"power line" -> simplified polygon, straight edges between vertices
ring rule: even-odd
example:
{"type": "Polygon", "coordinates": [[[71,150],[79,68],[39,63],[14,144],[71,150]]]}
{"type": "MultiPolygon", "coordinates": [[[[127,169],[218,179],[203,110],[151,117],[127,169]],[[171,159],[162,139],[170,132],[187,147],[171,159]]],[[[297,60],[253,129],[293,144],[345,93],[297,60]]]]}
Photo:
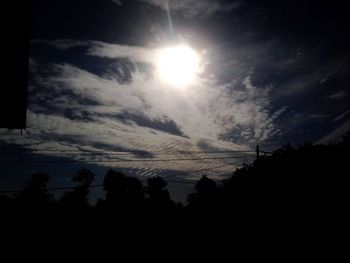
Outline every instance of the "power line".
{"type": "MultiPolygon", "coordinates": [[[[192,174],[200,172],[207,171],[223,167],[225,166],[234,165],[235,165],[248,160],[241,160],[241,161],[233,163],[220,165],[220,166],[211,167],[206,169],[197,170],[189,172],[186,172],[180,175],[188,174],[192,174]]],[[[196,184],[196,182],[192,180],[179,180],[167,179],[166,177],[162,177],[162,179],[166,182],[184,184],[196,184]]],[[[75,186],[64,186],[62,187],[53,187],[47,188],[47,191],[54,191],[67,190],[71,190],[75,188],[75,186]]],[[[9,190],[0,190],[0,193],[17,193],[22,191],[24,189],[13,189],[9,190]]],[[[103,184],[94,184],[89,186],[89,188],[94,188],[103,187],[103,184]]],[[[148,178],[142,178],[141,182],[147,182],[148,178]]],[[[179,175],[180,174],[176,175],[179,176],[179,175]]]]}
{"type": "MultiPolygon", "coordinates": [[[[75,186],[64,186],[62,187],[52,187],[46,188],[47,191],[51,191],[64,190],[71,190],[75,188],[75,186]]],[[[13,189],[9,190],[0,190],[0,193],[15,193],[23,191],[23,189],[13,189]]],[[[96,185],[92,185],[88,186],[88,188],[92,188],[101,187],[104,185],[102,184],[94,184],[96,185]]]]}
{"type": "MultiPolygon", "coordinates": [[[[66,190],[72,190],[76,187],[74,186],[64,186],[62,187],[53,187],[45,189],[48,191],[48,192],[66,190]]],[[[166,182],[184,184],[196,184],[196,182],[195,181],[185,180],[163,180],[166,182]]],[[[0,193],[18,193],[23,191],[23,189],[13,189],[9,190],[0,190],[0,193]]],[[[105,186],[102,184],[94,184],[96,185],[91,185],[87,187],[89,188],[97,188],[105,186]]],[[[143,183],[148,182],[145,180],[141,180],[143,183]]]]}
{"type": "MultiPolygon", "coordinates": [[[[169,149],[157,150],[133,150],[129,149],[131,150],[107,150],[104,152],[116,152],[120,153],[145,152],[153,152],[157,153],[168,152],[210,152],[208,153],[215,152],[255,152],[252,150],[200,150],[173,150],[169,149]]],[[[45,149],[31,148],[24,148],[29,146],[31,145],[23,145],[25,146],[17,147],[11,147],[3,148],[0,150],[11,151],[34,151],[51,152],[49,151],[58,152],[80,152],[84,151],[89,152],[100,152],[100,150],[88,149],[69,149],[49,148],[45,149]]]]}
{"type": "Polygon", "coordinates": [[[0,154],[17,154],[30,152],[41,153],[51,153],[51,152],[55,153],[78,154],[82,154],[86,155],[93,154],[116,155],[121,155],[140,154],[138,155],[147,154],[152,154],[157,155],[164,154],[162,155],[171,154],[202,154],[225,153],[253,153],[256,151],[232,151],[228,150],[216,151],[187,151],[183,150],[173,151],[162,150],[158,151],[134,150],[128,151],[107,151],[85,150],[72,150],[48,149],[44,150],[40,149],[22,149],[14,150],[16,149],[5,149],[0,150],[0,154]]]}
{"type": "Polygon", "coordinates": [[[237,162],[233,163],[220,165],[218,166],[212,167],[205,169],[200,170],[193,172],[190,173],[193,174],[203,172],[212,171],[212,170],[228,166],[241,164],[248,161],[252,161],[251,160],[245,159],[246,160],[241,160],[237,162]]]}
{"type": "Polygon", "coordinates": [[[231,159],[235,159],[246,158],[246,156],[231,156],[229,157],[215,157],[193,158],[184,158],[162,159],[123,159],[95,160],[12,160],[6,161],[2,160],[1,159],[0,164],[24,163],[109,163],[142,162],[170,162],[179,161],[210,160],[231,159]]]}
{"type": "MultiPolygon", "coordinates": [[[[48,192],[55,191],[68,190],[72,190],[76,187],[74,186],[64,186],[62,187],[50,187],[46,189],[48,192]]],[[[192,182],[189,180],[165,180],[163,181],[174,183],[193,184],[197,183],[196,182],[192,182]]],[[[18,193],[24,190],[22,189],[11,189],[9,190],[0,190],[0,193],[18,193]]],[[[102,184],[96,184],[88,186],[88,188],[97,188],[105,186],[102,184]]],[[[148,182],[145,180],[140,180],[143,182],[148,182]]]]}
{"type": "Polygon", "coordinates": [[[198,182],[183,181],[173,180],[167,180],[166,182],[174,183],[183,184],[189,184],[194,185],[198,182]]]}
{"type": "Polygon", "coordinates": [[[202,172],[211,171],[211,170],[221,168],[227,166],[240,164],[241,163],[247,161],[248,158],[247,158],[243,160],[241,160],[237,162],[226,164],[221,164],[221,165],[208,168],[204,168],[199,170],[190,171],[186,173],[190,174],[198,173],[202,172]]]}
{"type": "Polygon", "coordinates": [[[251,161],[252,160],[244,159],[246,160],[241,160],[237,162],[231,163],[222,164],[218,166],[215,166],[203,169],[197,170],[185,171],[182,173],[166,176],[162,177],[163,179],[168,180],[169,178],[173,178],[178,176],[182,176],[192,175],[198,173],[204,172],[211,171],[215,169],[222,168],[222,167],[234,165],[241,164],[247,161],[251,161]]]}

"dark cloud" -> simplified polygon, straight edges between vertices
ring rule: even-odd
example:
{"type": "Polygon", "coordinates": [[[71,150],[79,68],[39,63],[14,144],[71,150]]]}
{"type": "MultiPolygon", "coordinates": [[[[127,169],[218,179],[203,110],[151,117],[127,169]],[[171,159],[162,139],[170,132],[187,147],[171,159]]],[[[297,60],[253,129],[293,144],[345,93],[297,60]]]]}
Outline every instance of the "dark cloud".
{"type": "Polygon", "coordinates": [[[148,127],[153,129],[158,130],[178,136],[188,137],[182,133],[182,132],[172,120],[167,120],[166,118],[162,121],[149,119],[141,114],[139,114],[124,112],[125,113],[120,113],[112,117],[114,117],[124,122],[134,122],[139,126],[148,127]]]}

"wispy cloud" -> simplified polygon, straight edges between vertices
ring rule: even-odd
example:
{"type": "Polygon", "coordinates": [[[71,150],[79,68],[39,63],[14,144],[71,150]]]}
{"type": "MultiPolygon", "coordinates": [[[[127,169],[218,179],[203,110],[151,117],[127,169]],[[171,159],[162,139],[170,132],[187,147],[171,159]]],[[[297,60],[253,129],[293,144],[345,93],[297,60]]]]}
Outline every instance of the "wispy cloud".
{"type": "Polygon", "coordinates": [[[267,136],[276,115],[269,115],[269,103],[268,96],[269,88],[259,88],[252,85],[248,76],[244,81],[245,90],[235,90],[232,84],[213,87],[207,83],[203,83],[189,89],[182,93],[174,89],[170,89],[164,86],[155,79],[145,79],[143,75],[138,72],[133,73],[132,83],[121,84],[114,80],[105,78],[81,69],[69,64],[52,65],[52,74],[46,77],[45,82],[49,88],[35,97],[34,105],[46,100],[50,101],[50,107],[55,106],[64,110],[65,115],[70,108],[79,112],[84,112],[85,116],[93,119],[97,116],[102,117],[116,118],[117,114],[126,113],[143,116],[150,120],[173,121],[185,135],[193,139],[218,138],[235,130],[251,130],[252,137],[264,140],[267,136]]]}
{"type": "Polygon", "coordinates": [[[117,58],[126,57],[132,59],[130,60],[148,62],[150,63],[155,60],[155,57],[157,50],[155,49],[146,48],[133,46],[121,45],[111,44],[103,42],[97,41],[89,41],[89,48],[86,54],[93,56],[97,56],[107,58],[117,58]]]}
{"type": "Polygon", "coordinates": [[[348,92],[345,90],[341,90],[339,91],[338,91],[334,93],[329,96],[330,99],[343,99],[347,96],[348,92]]]}
{"type": "Polygon", "coordinates": [[[112,59],[113,58],[128,58],[135,61],[146,62],[150,62],[154,61],[157,50],[153,49],[134,46],[111,44],[99,41],[89,40],[62,39],[49,40],[42,39],[36,39],[31,41],[31,44],[43,44],[48,45],[60,50],[66,50],[77,47],[86,47],[86,55],[95,56],[112,59]]]}
{"type": "MultiPolygon", "coordinates": [[[[274,121],[286,108],[270,114],[270,104],[269,97],[272,87],[257,87],[252,84],[250,74],[240,83],[233,82],[222,85],[218,85],[213,81],[201,76],[196,85],[182,93],[166,87],[155,78],[147,79],[138,71],[133,72],[133,81],[125,85],[121,85],[113,79],[108,79],[91,73],[68,64],[54,65],[53,72],[61,72],[50,76],[49,81],[52,87],[60,86],[59,90],[66,89],[82,98],[92,100],[97,104],[92,111],[113,106],[114,113],[123,112],[137,114],[141,113],[151,120],[173,121],[185,135],[194,139],[213,138],[227,138],[229,134],[244,131],[245,137],[250,137],[256,140],[262,141],[267,138],[274,128],[274,121]]],[[[156,49],[117,45],[94,41],[89,41],[90,45],[87,49],[86,55],[111,58],[126,57],[135,62],[142,61],[152,64],[155,60],[156,49]]],[[[65,43],[70,41],[59,40],[53,42],[55,46],[61,47],[61,43],[65,43]]],[[[75,41],[70,40],[72,47],[75,41]]],[[[80,46],[80,40],[75,43],[80,46]]]]}
{"type": "Polygon", "coordinates": [[[120,0],[112,0],[110,1],[118,5],[119,6],[123,5],[122,4],[122,1],[120,0]]]}
{"type": "Polygon", "coordinates": [[[91,45],[90,41],[86,41],[71,39],[57,39],[53,40],[39,39],[35,39],[31,41],[31,44],[44,44],[52,46],[58,49],[65,50],[75,47],[86,47],[91,45]]]}
{"type": "Polygon", "coordinates": [[[340,140],[344,134],[350,130],[350,120],[347,120],[338,127],[333,130],[328,134],[321,138],[318,142],[323,144],[340,140]]]}
{"type": "Polygon", "coordinates": [[[156,6],[165,10],[169,10],[183,13],[186,17],[205,16],[210,16],[217,13],[221,13],[228,12],[240,6],[242,2],[238,1],[229,3],[224,0],[218,0],[214,1],[208,0],[200,0],[202,1],[194,0],[171,1],[167,0],[138,0],[141,2],[145,2],[152,5],[156,6]]]}
{"type": "MultiPolygon", "coordinates": [[[[35,145],[40,148],[86,149],[102,151],[107,150],[135,150],[147,152],[174,150],[186,151],[191,150],[197,151],[210,149],[225,150],[249,150],[255,143],[264,141],[280,131],[276,121],[286,110],[286,106],[273,111],[270,97],[273,90],[271,86],[258,86],[252,83],[253,70],[241,81],[233,80],[225,84],[219,84],[214,80],[205,76],[199,76],[195,84],[182,91],[171,88],[159,81],[151,71],[151,77],[145,75],[139,67],[135,66],[134,70],[130,71],[131,78],[130,82],[120,82],[112,70],[107,74],[98,74],[71,63],[53,63],[41,65],[32,58],[31,65],[35,65],[30,86],[27,136],[21,138],[11,133],[2,136],[2,140],[9,142],[14,141],[22,145],[35,145]]],[[[84,47],[85,55],[105,60],[126,58],[132,63],[144,62],[153,66],[155,49],[144,47],[136,47],[110,44],[96,41],[86,41],[66,40],[46,41],[33,41],[33,44],[48,44],[63,51],[77,46],[84,47]]],[[[186,164],[172,163],[151,163],[142,164],[142,173],[154,173],[162,169],[181,170],[208,168],[223,161],[209,160],[207,161],[194,161],[186,164]]],[[[141,164],[129,163],[118,166],[136,169],[141,164]]],[[[124,64],[123,60],[119,60],[115,63],[124,64]]]]}
{"type": "Polygon", "coordinates": [[[349,116],[350,114],[350,110],[348,110],[339,115],[335,118],[334,119],[333,121],[336,122],[341,120],[349,116]]]}
{"type": "Polygon", "coordinates": [[[329,115],[327,114],[313,113],[314,114],[310,114],[309,117],[310,118],[316,120],[323,120],[329,117],[329,115]]]}

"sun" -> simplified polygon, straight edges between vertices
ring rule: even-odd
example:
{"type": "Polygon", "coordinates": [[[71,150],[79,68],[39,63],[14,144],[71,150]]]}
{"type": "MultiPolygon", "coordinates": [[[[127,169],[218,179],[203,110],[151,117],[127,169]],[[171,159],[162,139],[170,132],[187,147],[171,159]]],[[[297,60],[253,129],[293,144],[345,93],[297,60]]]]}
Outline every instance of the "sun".
{"type": "Polygon", "coordinates": [[[169,84],[176,87],[185,87],[192,83],[195,79],[196,74],[199,72],[199,68],[200,60],[198,55],[192,48],[185,46],[180,45],[161,49],[159,52],[156,64],[157,64],[157,71],[160,79],[169,84]]]}

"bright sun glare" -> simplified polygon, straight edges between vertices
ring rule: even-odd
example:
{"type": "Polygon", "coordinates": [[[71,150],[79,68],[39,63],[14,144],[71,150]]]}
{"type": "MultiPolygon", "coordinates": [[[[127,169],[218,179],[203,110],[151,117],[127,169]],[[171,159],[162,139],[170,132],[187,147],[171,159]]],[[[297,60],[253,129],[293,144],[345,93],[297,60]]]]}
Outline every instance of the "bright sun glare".
{"type": "Polygon", "coordinates": [[[157,69],[159,77],[164,81],[173,86],[178,87],[184,87],[191,83],[194,79],[199,70],[199,56],[192,48],[184,46],[176,46],[163,49],[159,52],[157,64],[157,69]]]}

